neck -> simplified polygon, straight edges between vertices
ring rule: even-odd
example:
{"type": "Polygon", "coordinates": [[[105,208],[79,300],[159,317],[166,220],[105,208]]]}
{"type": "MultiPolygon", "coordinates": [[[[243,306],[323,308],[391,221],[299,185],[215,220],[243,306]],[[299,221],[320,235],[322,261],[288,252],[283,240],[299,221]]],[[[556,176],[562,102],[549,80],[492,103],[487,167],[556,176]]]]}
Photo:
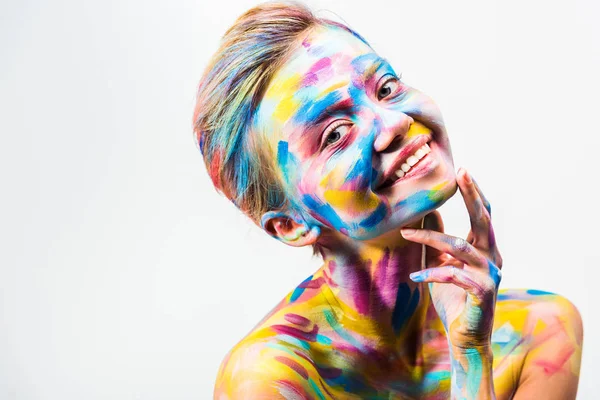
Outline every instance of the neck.
{"type": "MultiPolygon", "coordinates": [[[[339,308],[338,313],[352,321],[352,325],[344,324],[345,328],[364,336],[367,331],[368,346],[378,351],[392,352],[412,364],[418,362],[421,353],[423,333],[430,304],[428,288],[426,284],[419,284],[410,280],[409,274],[421,269],[422,245],[405,240],[398,229],[376,239],[365,241],[355,241],[336,232],[326,233],[320,241],[323,260],[322,272],[339,308]]],[[[421,220],[410,227],[422,227],[421,220]]]]}

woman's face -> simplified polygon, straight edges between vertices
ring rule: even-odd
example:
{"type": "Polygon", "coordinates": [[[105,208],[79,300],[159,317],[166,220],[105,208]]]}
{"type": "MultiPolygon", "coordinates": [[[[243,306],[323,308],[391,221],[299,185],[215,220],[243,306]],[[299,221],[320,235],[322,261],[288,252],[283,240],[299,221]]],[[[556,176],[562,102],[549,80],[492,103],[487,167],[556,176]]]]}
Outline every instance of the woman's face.
{"type": "Polygon", "coordinates": [[[440,111],[429,97],[401,82],[391,66],[360,39],[344,29],[335,27],[318,27],[310,32],[272,79],[257,110],[254,128],[277,153],[277,167],[293,207],[312,223],[331,228],[357,240],[370,239],[415,221],[442,204],[456,192],[456,182],[451,151],[440,111]]]}

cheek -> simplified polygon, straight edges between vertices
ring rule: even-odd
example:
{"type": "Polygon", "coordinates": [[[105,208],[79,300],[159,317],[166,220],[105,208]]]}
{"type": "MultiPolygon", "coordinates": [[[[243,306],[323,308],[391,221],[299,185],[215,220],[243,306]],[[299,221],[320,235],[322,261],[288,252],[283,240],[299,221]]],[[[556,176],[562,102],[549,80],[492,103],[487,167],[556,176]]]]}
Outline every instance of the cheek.
{"type": "Polygon", "coordinates": [[[373,160],[373,135],[368,135],[357,141],[354,150],[348,153],[347,161],[349,165],[344,181],[340,188],[343,190],[365,192],[371,192],[374,177],[373,160]]]}
{"type": "Polygon", "coordinates": [[[382,200],[371,190],[373,171],[371,163],[371,153],[359,144],[347,149],[342,155],[329,161],[325,167],[325,173],[320,177],[320,182],[315,191],[325,204],[332,208],[342,220],[346,221],[349,227],[359,227],[375,213],[380,214],[382,207],[387,210],[387,205],[382,204],[382,200]]]}
{"type": "Polygon", "coordinates": [[[304,193],[311,193],[319,195],[322,199],[324,193],[333,192],[344,192],[348,194],[354,193],[360,196],[364,196],[366,192],[370,191],[373,172],[370,157],[372,156],[361,150],[361,145],[354,144],[333,155],[327,159],[323,158],[315,160],[303,176],[302,180],[301,189],[304,193]]]}

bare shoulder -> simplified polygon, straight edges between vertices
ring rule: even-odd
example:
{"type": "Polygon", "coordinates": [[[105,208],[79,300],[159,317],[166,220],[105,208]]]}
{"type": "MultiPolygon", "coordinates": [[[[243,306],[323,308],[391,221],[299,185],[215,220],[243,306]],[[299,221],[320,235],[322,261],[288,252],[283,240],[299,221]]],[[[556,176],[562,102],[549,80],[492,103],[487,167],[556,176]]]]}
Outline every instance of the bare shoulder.
{"type": "Polygon", "coordinates": [[[574,304],[561,295],[544,291],[529,289],[512,289],[499,291],[492,340],[494,352],[494,375],[498,377],[498,381],[505,381],[501,386],[516,390],[515,399],[523,399],[535,393],[546,393],[549,399],[567,399],[574,398],[577,388],[581,359],[583,336],[583,329],[581,316],[574,304]],[[553,382],[550,386],[549,380],[553,382]]]}
{"type": "Polygon", "coordinates": [[[248,399],[294,399],[317,398],[319,376],[310,358],[304,354],[295,346],[287,342],[281,341],[268,327],[255,330],[229,351],[220,366],[215,386],[214,398],[221,400],[248,399]]]}
{"type": "Polygon", "coordinates": [[[214,399],[289,399],[322,398],[327,390],[314,364],[310,344],[316,345],[329,339],[319,333],[316,321],[328,303],[322,296],[312,275],[290,292],[270,311],[262,319],[249,333],[228,352],[220,366],[215,386],[214,399]]]}
{"type": "Polygon", "coordinates": [[[530,333],[549,328],[556,328],[567,329],[575,336],[581,338],[583,334],[581,315],[573,303],[561,295],[545,291],[533,289],[507,289],[499,291],[496,309],[496,316],[497,322],[509,322],[516,327],[520,327],[523,333],[530,333]]]}
{"type": "Polygon", "coordinates": [[[518,340],[521,351],[528,351],[546,341],[553,341],[560,337],[576,346],[580,347],[583,339],[583,328],[581,316],[574,304],[561,295],[545,291],[530,289],[510,289],[501,290],[498,294],[492,341],[498,343],[502,343],[508,340],[518,340]]]}

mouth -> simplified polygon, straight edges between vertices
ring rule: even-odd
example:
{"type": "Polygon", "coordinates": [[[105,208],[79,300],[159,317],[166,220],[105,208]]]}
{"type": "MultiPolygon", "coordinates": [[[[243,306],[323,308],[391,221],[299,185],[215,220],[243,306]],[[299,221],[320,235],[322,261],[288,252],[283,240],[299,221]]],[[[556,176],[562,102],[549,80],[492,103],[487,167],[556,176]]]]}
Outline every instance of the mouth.
{"type": "Polygon", "coordinates": [[[425,163],[427,159],[429,159],[428,155],[431,151],[428,141],[415,150],[403,160],[404,157],[399,157],[398,161],[393,165],[391,169],[387,172],[386,177],[383,181],[376,189],[378,191],[391,187],[399,181],[410,178],[418,172],[420,165],[425,163]]]}

